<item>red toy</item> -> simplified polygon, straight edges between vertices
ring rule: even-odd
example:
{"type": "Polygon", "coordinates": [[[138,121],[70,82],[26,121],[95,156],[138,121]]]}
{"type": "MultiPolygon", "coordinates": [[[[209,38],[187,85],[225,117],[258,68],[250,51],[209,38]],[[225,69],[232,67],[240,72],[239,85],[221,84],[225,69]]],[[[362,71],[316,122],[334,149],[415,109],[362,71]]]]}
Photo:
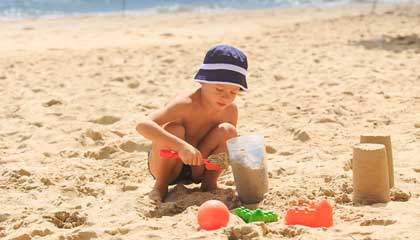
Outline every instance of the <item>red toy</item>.
{"type": "Polygon", "coordinates": [[[331,206],[327,200],[323,200],[318,203],[311,203],[306,206],[297,206],[293,207],[287,211],[286,218],[286,225],[302,225],[312,227],[329,227],[333,225],[333,211],[331,206]]]}
{"type": "Polygon", "coordinates": [[[215,230],[228,225],[229,219],[229,211],[227,207],[223,202],[216,200],[208,200],[202,204],[199,208],[197,217],[198,223],[201,229],[208,230],[215,230]]]}
{"type": "MultiPolygon", "coordinates": [[[[179,159],[179,156],[177,152],[169,150],[160,150],[160,157],[176,160],[179,159]]],[[[208,170],[212,170],[216,171],[220,170],[220,165],[218,164],[209,162],[208,159],[203,159],[204,161],[205,168],[208,170]]]]}

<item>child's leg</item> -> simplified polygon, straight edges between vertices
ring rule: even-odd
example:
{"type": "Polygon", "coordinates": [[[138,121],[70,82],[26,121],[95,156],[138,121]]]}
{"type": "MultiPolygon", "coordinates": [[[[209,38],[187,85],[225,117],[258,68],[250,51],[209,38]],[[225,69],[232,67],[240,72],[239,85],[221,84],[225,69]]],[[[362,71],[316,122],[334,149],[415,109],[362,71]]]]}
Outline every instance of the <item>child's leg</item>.
{"type": "MultiPolygon", "coordinates": [[[[183,165],[182,161],[170,160],[163,158],[159,157],[159,150],[167,148],[164,146],[160,146],[156,144],[153,144],[152,147],[150,160],[149,164],[150,170],[152,174],[156,179],[155,184],[151,193],[150,192],[150,197],[157,202],[161,202],[164,198],[168,191],[168,185],[176,179],[180,173],[182,169],[183,165]]],[[[171,123],[169,123],[163,126],[164,129],[174,135],[182,139],[186,138],[185,137],[185,129],[182,125],[171,123]]]]}
{"type": "MultiPolygon", "coordinates": [[[[223,153],[227,153],[226,140],[237,136],[236,127],[229,123],[221,123],[210,131],[200,143],[198,147],[203,157],[203,158],[207,158],[211,154],[223,153]]],[[[202,190],[207,191],[212,190],[217,188],[217,180],[222,171],[213,171],[203,170],[205,171],[200,173],[203,174],[202,184],[201,186],[202,190]]],[[[194,179],[194,167],[192,175],[194,179]]]]}

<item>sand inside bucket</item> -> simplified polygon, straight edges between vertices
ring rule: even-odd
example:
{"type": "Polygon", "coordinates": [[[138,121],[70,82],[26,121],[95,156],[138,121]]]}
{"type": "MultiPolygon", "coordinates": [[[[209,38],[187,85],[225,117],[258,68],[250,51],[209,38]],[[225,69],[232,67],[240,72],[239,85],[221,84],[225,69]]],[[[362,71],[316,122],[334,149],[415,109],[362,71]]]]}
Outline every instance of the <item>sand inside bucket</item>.
{"type": "Polygon", "coordinates": [[[263,200],[265,194],[268,190],[268,174],[265,165],[262,165],[261,168],[253,169],[239,163],[235,162],[231,164],[235,183],[237,192],[239,197],[242,202],[246,204],[250,204],[257,203],[263,200]]]}

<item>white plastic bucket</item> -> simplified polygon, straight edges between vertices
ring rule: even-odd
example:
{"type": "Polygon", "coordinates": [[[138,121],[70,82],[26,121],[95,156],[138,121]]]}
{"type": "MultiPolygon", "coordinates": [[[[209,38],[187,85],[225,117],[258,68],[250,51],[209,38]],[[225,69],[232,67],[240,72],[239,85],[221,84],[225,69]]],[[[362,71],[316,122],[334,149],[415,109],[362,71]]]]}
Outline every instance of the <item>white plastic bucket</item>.
{"type": "Polygon", "coordinates": [[[227,141],[227,145],[229,157],[231,163],[239,163],[246,166],[250,168],[256,169],[260,168],[263,164],[265,148],[264,144],[264,140],[263,136],[259,135],[245,135],[247,136],[242,136],[230,139],[227,141]]]}

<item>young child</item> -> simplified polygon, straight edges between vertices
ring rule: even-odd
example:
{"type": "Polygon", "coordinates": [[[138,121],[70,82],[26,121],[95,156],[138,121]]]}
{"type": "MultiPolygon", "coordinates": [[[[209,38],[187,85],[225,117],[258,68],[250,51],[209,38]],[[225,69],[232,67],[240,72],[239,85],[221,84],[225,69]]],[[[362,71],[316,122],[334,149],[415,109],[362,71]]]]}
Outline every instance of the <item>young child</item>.
{"type": "Polygon", "coordinates": [[[136,128],[138,132],[146,138],[152,141],[152,148],[149,154],[148,164],[150,172],[156,180],[150,198],[159,203],[163,201],[170,185],[180,183],[188,184],[193,182],[200,183],[202,191],[209,191],[217,188],[217,180],[222,171],[209,171],[204,168],[203,159],[212,154],[227,153],[226,140],[237,136],[236,127],[238,116],[237,106],[233,103],[238,92],[247,90],[246,76],[248,67],[247,58],[239,49],[226,45],[219,45],[212,48],[207,52],[204,61],[195,77],[195,81],[199,82],[201,86],[191,93],[177,97],[164,107],[151,114],[148,119],[141,121],[136,128]],[[160,157],[158,152],[163,149],[177,151],[181,160],[171,160],[160,157]]]}

